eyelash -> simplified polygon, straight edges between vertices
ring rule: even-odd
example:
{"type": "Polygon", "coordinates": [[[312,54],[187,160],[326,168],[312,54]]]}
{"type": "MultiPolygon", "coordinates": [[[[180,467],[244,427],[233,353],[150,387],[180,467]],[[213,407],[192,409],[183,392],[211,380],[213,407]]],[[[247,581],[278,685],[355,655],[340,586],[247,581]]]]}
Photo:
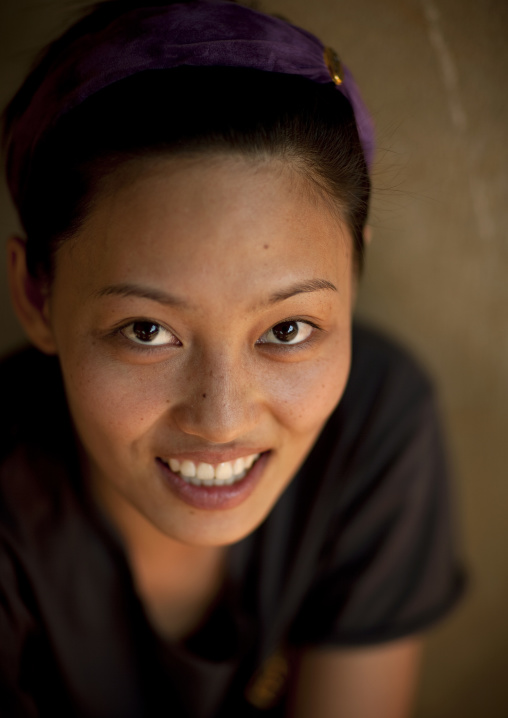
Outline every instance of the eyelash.
{"type": "Polygon", "coordinates": [[[159,323],[150,319],[143,318],[135,319],[123,324],[112,332],[113,336],[121,338],[127,345],[130,350],[146,353],[152,353],[166,349],[169,347],[178,347],[182,345],[175,333],[170,329],[159,323]],[[137,342],[125,335],[125,330],[132,327],[137,324],[141,324],[150,325],[157,328],[166,331],[176,339],[175,343],[170,342],[156,345],[149,343],[137,342]]]}
{"type": "MultiPolygon", "coordinates": [[[[112,333],[113,336],[119,336],[128,346],[130,350],[136,351],[140,351],[146,354],[161,351],[169,347],[177,347],[182,346],[181,342],[173,331],[159,323],[150,319],[141,318],[132,320],[115,329],[112,333]],[[144,324],[153,326],[166,331],[174,337],[176,341],[175,343],[168,342],[164,344],[154,345],[149,343],[137,342],[127,337],[124,332],[136,324],[144,324]]],[[[304,324],[319,332],[323,331],[320,326],[309,320],[298,317],[290,317],[282,320],[271,326],[254,344],[276,351],[296,351],[304,348],[313,343],[315,332],[312,330],[308,337],[299,342],[291,343],[262,341],[262,338],[270,333],[278,326],[291,323],[296,324],[304,324]]]]}
{"type": "Polygon", "coordinates": [[[320,327],[312,321],[298,317],[290,317],[277,322],[264,333],[261,338],[257,340],[256,345],[267,347],[271,350],[278,351],[297,351],[305,348],[311,344],[315,338],[315,331],[311,331],[308,337],[299,342],[291,343],[287,342],[274,342],[262,341],[262,337],[267,335],[277,327],[286,324],[303,324],[319,332],[322,331],[320,327]]]}

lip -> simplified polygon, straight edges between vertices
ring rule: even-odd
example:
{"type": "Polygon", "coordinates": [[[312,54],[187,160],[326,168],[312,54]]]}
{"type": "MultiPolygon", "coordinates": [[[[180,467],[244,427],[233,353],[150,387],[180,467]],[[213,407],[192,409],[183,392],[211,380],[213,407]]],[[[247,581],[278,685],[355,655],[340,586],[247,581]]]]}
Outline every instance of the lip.
{"type": "MultiPolygon", "coordinates": [[[[246,474],[244,478],[230,485],[208,486],[198,486],[188,483],[175,473],[157,456],[156,462],[170,490],[180,499],[194,508],[210,511],[232,509],[244,502],[251,494],[260,480],[272,451],[265,451],[246,474]]],[[[237,450],[231,459],[222,459],[222,461],[232,460],[249,454],[239,454],[237,450]]],[[[207,462],[208,463],[221,463],[221,459],[207,462]]],[[[193,452],[192,456],[197,457],[193,452]]],[[[210,456],[210,452],[205,455],[210,456]]],[[[222,452],[220,456],[225,456],[222,452]]],[[[201,457],[199,460],[204,461],[201,457]]]]}

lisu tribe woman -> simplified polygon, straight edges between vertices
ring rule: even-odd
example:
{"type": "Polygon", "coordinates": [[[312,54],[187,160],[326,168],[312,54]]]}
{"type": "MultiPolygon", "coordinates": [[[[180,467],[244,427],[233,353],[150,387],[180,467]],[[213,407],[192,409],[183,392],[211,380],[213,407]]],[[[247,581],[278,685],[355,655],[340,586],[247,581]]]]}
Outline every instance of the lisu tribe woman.
{"type": "Polygon", "coordinates": [[[3,716],[105,718],[210,718],[284,715],[299,718],[402,718],[410,713],[421,631],[454,604],[463,584],[450,530],[447,478],[432,388],[414,361],[390,341],[352,321],[354,301],[363,259],[374,143],[372,123],[349,70],[317,38],[281,19],[224,0],[200,0],[177,4],[134,1],[101,3],[48,48],[4,113],[8,181],[25,233],[9,241],[9,271],[14,306],[33,347],[5,359],[0,373],[5,421],[0,469],[0,711],[3,716]]]}

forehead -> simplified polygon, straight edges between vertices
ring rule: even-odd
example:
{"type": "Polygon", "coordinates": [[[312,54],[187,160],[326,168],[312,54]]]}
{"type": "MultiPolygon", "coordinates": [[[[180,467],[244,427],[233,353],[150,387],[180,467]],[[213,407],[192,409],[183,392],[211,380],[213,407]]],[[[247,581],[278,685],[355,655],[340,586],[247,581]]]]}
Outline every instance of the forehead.
{"type": "Polygon", "coordinates": [[[129,162],[105,179],[87,219],[68,246],[64,244],[57,264],[64,270],[72,264],[81,266],[80,282],[87,282],[92,292],[99,283],[134,281],[159,285],[178,275],[179,285],[199,285],[200,281],[212,277],[242,294],[246,291],[245,280],[257,290],[283,276],[298,279],[304,274],[324,276],[332,281],[351,268],[352,242],[345,224],[312,182],[296,169],[281,160],[223,156],[188,156],[129,162]]]}

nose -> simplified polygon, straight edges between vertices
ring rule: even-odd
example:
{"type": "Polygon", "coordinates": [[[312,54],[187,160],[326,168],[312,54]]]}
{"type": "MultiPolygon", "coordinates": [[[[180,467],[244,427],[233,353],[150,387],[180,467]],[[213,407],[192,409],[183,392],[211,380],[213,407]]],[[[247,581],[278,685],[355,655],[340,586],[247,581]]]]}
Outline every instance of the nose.
{"type": "Polygon", "coordinates": [[[262,404],[261,398],[256,390],[251,373],[245,367],[245,363],[223,355],[219,357],[202,356],[199,362],[194,362],[187,372],[182,393],[172,408],[172,418],[180,431],[200,438],[210,443],[223,444],[232,442],[248,435],[259,420],[262,404]]]}

